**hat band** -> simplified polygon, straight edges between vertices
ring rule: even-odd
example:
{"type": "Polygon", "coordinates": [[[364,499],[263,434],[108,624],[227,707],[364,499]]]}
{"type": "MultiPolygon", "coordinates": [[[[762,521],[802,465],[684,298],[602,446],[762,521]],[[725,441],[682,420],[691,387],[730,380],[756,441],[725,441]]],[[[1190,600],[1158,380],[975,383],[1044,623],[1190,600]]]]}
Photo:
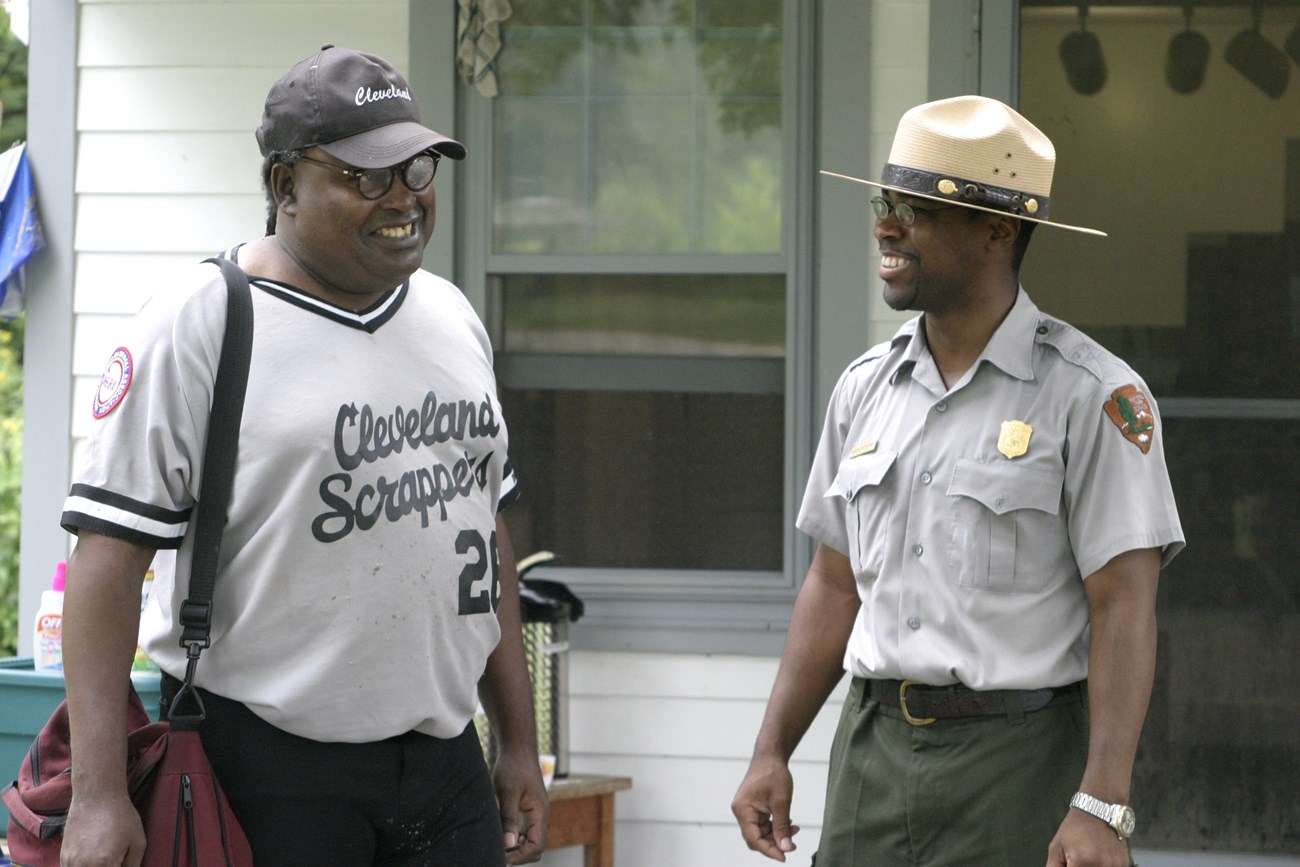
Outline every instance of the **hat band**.
{"type": "Polygon", "coordinates": [[[1031,194],[1022,191],[980,183],[975,181],[913,168],[887,163],[882,173],[881,184],[903,191],[997,209],[1042,220],[1048,218],[1050,197],[1031,194]]]}

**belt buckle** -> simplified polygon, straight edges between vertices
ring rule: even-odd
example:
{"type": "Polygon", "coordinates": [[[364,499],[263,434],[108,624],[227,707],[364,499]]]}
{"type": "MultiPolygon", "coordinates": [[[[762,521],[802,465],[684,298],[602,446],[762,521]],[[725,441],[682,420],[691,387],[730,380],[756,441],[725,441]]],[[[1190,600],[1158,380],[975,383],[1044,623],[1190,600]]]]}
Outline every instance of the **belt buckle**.
{"type": "Polygon", "coordinates": [[[905,720],[910,724],[918,727],[933,724],[937,718],[921,718],[913,717],[908,708],[906,696],[907,689],[911,686],[924,686],[923,682],[912,680],[904,680],[900,683],[899,692],[899,705],[905,720]]]}

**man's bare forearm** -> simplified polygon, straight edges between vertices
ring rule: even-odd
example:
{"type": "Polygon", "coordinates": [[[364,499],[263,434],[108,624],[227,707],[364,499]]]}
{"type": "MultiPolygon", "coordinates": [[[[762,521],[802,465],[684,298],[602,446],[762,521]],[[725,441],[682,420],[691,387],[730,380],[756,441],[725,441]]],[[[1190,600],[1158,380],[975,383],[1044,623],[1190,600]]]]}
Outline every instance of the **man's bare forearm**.
{"type": "Polygon", "coordinates": [[[754,750],[755,755],[773,756],[787,762],[843,673],[843,656],[860,604],[848,558],[822,545],[818,550],[795,604],[778,673],[754,750]]]}
{"type": "Polygon", "coordinates": [[[154,550],[83,530],[69,563],[63,626],[63,655],[71,733],[77,757],[77,772],[73,777],[74,797],[94,796],[97,791],[121,791],[125,789],[126,713],[131,662],[138,639],[141,582],[154,555],[154,550]]]}
{"type": "Polygon", "coordinates": [[[500,596],[497,614],[501,630],[500,642],[489,657],[479,689],[481,699],[497,735],[502,750],[520,750],[536,753],[536,734],[531,685],[527,670],[523,646],[518,580],[513,549],[503,521],[498,517],[497,529],[500,569],[500,596]]]}
{"type": "Polygon", "coordinates": [[[1159,551],[1150,549],[1123,553],[1085,581],[1089,601],[1091,641],[1089,668],[1090,739],[1089,754],[1080,790],[1109,803],[1128,803],[1134,761],[1151,694],[1154,677],[1156,650],[1155,593],[1159,566],[1159,551]]]}

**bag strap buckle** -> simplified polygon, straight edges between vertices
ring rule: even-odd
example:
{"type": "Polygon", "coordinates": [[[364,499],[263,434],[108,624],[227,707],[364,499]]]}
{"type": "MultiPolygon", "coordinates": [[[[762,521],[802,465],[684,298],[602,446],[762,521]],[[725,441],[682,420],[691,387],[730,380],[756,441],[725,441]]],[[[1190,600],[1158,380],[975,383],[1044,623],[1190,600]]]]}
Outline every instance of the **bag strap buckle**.
{"type": "Polygon", "coordinates": [[[187,667],[184,681],[170,701],[167,716],[169,722],[179,729],[192,729],[206,719],[206,707],[194,683],[197,666],[201,652],[207,646],[206,642],[193,641],[186,644],[187,652],[187,667]],[[187,700],[195,709],[191,712],[180,712],[181,705],[187,700]]]}

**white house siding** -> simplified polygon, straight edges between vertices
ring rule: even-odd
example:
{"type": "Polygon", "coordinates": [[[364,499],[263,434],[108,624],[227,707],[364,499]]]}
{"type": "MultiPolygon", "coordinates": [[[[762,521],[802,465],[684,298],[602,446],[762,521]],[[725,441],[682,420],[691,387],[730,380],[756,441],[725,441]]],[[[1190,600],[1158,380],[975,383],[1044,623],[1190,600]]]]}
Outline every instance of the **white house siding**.
{"type": "MultiPolygon", "coordinates": [[[[709,867],[772,863],[746,849],[730,811],[730,802],[744,774],[778,664],[774,658],[636,653],[573,652],[570,657],[572,731],[570,741],[572,771],[630,776],[634,787],[616,794],[616,863],[621,867],[709,867]]],[[[817,718],[794,756],[795,797],[792,815],[802,829],[796,839],[799,849],[786,863],[807,866],[819,835],[830,746],[846,687],[842,682],[817,718]]],[[[545,867],[581,867],[579,848],[552,851],[543,857],[545,867]]]]}
{"type": "Polygon", "coordinates": [[[72,433],[77,451],[88,429],[91,395],[124,322],[152,292],[165,288],[178,271],[232,243],[260,236],[265,220],[259,177],[260,157],[253,135],[269,85],[294,62],[329,42],[379,53],[408,69],[408,0],[313,0],[309,2],[223,2],[216,0],[85,0],[80,3],[76,121],[77,132],[72,433]]]}
{"type": "MultiPolygon", "coordinates": [[[[874,3],[871,30],[873,35],[871,61],[871,121],[872,177],[876,177],[887,159],[898,120],[908,109],[928,99],[930,3],[911,0],[890,0],[874,3]]],[[[894,311],[885,304],[881,291],[871,291],[868,296],[869,314],[868,346],[889,339],[901,324],[915,314],[907,311],[894,311]]],[[[878,255],[872,252],[872,274],[878,264],[878,255]]]]}

